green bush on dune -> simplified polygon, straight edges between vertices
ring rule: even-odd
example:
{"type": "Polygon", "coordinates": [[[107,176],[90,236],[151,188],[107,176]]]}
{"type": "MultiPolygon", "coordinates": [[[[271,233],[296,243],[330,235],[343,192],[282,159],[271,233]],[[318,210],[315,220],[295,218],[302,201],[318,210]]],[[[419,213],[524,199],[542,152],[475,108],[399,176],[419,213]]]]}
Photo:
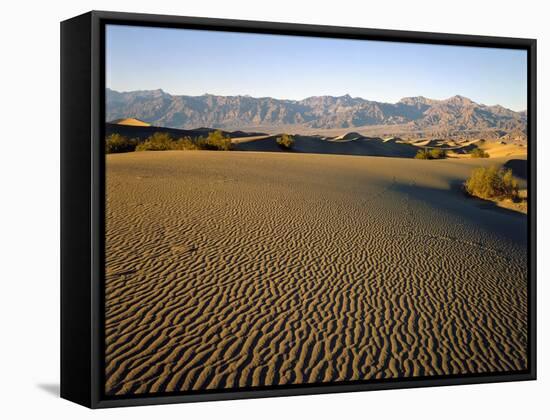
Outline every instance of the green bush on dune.
{"type": "Polygon", "coordinates": [[[289,150],[291,149],[294,143],[294,141],[293,137],[287,134],[282,134],[280,138],[279,136],[276,140],[277,143],[281,148],[289,150]]]}
{"type": "Polygon", "coordinates": [[[212,132],[205,138],[198,138],[196,142],[198,148],[204,150],[222,150],[224,151],[231,150],[232,146],[231,139],[223,135],[222,131],[218,130],[212,132]]]}
{"type": "Polygon", "coordinates": [[[141,143],[136,147],[136,151],[152,151],[175,150],[176,148],[176,143],[171,136],[167,133],[156,132],[141,143]]]}
{"type": "Polygon", "coordinates": [[[170,150],[199,150],[199,147],[193,139],[189,137],[184,137],[174,141],[173,149],[170,150]]]}
{"type": "Polygon", "coordinates": [[[473,196],[485,199],[507,199],[517,200],[519,193],[518,181],[513,176],[511,169],[497,168],[496,166],[486,167],[474,169],[471,175],[464,184],[466,192],[473,196]]]}
{"type": "Polygon", "coordinates": [[[431,149],[429,153],[430,153],[431,159],[443,159],[447,157],[447,153],[446,150],[442,149],[431,149]]]}
{"type": "Polygon", "coordinates": [[[445,150],[443,149],[434,148],[429,150],[428,149],[424,149],[418,150],[417,154],[415,155],[415,159],[423,159],[427,160],[436,159],[442,159],[446,158],[447,154],[445,150]]]}
{"type": "Polygon", "coordinates": [[[429,159],[429,154],[428,150],[422,149],[420,150],[418,150],[415,156],[415,159],[429,159]]]}
{"type": "Polygon", "coordinates": [[[472,150],[470,153],[471,157],[474,158],[489,158],[489,154],[485,151],[477,147],[473,149],[472,150]]]}
{"type": "Polygon", "coordinates": [[[225,137],[221,131],[217,130],[217,131],[212,132],[206,137],[201,137],[194,139],[190,137],[184,137],[176,140],[168,133],[163,133],[159,132],[155,133],[139,144],[135,148],[136,151],[153,151],[176,150],[231,150],[231,138],[225,137]]]}
{"type": "Polygon", "coordinates": [[[130,139],[117,133],[113,133],[106,137],[105,142],[105,152],[109,154],[112,153],[121,153],[134,151],[138,142],[136,139],[130,139]]]}

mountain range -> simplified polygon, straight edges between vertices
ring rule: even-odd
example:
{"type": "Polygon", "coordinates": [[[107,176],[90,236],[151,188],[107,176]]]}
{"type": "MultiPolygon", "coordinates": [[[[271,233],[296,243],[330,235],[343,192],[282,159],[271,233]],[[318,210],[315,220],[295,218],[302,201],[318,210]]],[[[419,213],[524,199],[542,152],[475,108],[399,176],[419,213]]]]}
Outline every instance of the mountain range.
{"type": "Polygon", "coordinates": [[[408,135],[412,137],[435,136],[460,137],[482,137],[520,142],[525,142],[527,112],[516,112],[499,105],[489,106],[478,103],[459,95],[443,100],[430,99],[421,96],[404,98],[396,103],[386,103],[349,96],[315,96],[300,100],[287,100],[268,97],[257,98],[248,96],[221,96],[206,94],[199,96],[171,95],[160,89],[124,92],[106,89],[106,121],[122,118],[136,118],[157,126],[187,129],[202,127],[226,129],[303,132],[316,132],[355,129],[359,128],[379,134],[398,135],[408,135]]]}

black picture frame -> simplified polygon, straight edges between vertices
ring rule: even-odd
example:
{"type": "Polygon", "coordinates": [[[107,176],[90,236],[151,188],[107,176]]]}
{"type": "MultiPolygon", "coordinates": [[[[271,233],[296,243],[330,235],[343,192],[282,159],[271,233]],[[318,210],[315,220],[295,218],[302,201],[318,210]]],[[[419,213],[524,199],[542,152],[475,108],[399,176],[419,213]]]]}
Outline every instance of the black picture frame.
{"type": "Polygon", "coordinates": [[[536,380],[536,40],[511,38],[310,25],[95,11],[61,22],[61,398],[94,408],[267,397],[312,394],[514,381],[536,380]],[[104,394],[103,359],[103,306],[105,167],[103,134],[105,109],[105,62],[104,29],[106,24],[120,24],[161,27],[201,29],[205,30],[390,41],[527,50],[528,70],[528,183],[529,187],[528,242],[529,275],[528,294],[528,370],[502,374],[477,374],[457,376],[442,376],[313,385],[278,386],[253,389],[209,391],[172,394],[108,397],[104,394]]]}

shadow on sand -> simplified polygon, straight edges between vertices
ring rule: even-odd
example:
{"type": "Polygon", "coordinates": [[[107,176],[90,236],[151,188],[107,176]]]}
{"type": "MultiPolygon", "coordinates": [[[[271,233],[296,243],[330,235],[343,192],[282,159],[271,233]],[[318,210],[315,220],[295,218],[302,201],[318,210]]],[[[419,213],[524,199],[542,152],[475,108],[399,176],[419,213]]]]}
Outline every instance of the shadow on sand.
{"type": "Polygon", "coordinates": [[[527,160],[523,159],[511,159],[506,162],[503,166],[504,168],[511,169],[514,175],[515,176],[520,178],[527,179],[527,160]]]}
{"type": "Polygon", "coordinates": [[[406,194],[411,200],[419,200],[444,213],[454,216],[468,224],[472,224],[495,235],[525,246],[527,241],[527,219],[526,215],[515,211],[499,207],[495,203],[469,196],[462,190],[462,180],[451,180],[449,184],[449,189],[440,189],[423,186],[399,183],[394,184],[393,189],[406,194]]]}

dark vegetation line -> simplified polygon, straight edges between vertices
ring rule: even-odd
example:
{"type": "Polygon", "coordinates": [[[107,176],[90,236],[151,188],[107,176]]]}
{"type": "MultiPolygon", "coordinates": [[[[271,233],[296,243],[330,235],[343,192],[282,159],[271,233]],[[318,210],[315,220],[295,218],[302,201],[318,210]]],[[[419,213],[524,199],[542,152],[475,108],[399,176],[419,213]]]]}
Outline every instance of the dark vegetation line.
{"type": "Polygon", "coordinates": [[[206,137],[202,136],[194,138],[190,137],[182,137],[177,139],[173,137],[168,133],[156,132],[142,141],[135,138],[129,138],[117,133],[110,134],[105,140],[105,149],[106,153],[120,153],[136,151],[151,151],[174,150],[231,150],[232,146],[230,138],[226,136],[219,130],[209,133],[206,137]]]}
{"type": "MultiPolygon", "coordinates": [[[[207,136],[192,137],[187,136],[176,138],[169,133],[163,132],[155,132],[144,140],[136,138],[130,138],[118,133],[113,133],[107,136],[105,140],[105,149],[106,153],[121,153],[137,151],[153,151],[176,150],[221,150],[225,151],[232,150],[232,145],[231,138],[227,136],[220,130],[210,132],[207,136]]],[[[294,139],[291,135],[283,134],[275,140],[282,150],[291,150],[294,144],[294,139]]]]}

